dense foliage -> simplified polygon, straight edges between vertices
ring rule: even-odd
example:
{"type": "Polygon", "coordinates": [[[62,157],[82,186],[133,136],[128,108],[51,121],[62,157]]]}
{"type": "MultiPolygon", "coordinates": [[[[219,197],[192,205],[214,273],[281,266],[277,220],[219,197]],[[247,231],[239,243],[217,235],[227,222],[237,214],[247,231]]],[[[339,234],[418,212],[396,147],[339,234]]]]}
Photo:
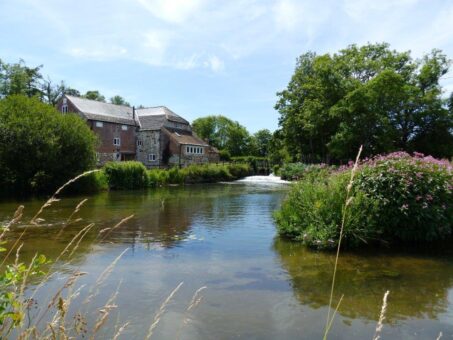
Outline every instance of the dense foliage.
{"type": "Polygon", "coordinates": [[[279,170],[280,177],[285,180],[300,180],[305,178],[311,176],[311,177],[324,176],[330,173],[334,168],[323,163],[321,164],[308,164],[297,162],[299,163],[287,163],[282,166],[279,170]]]}
{"type": "MultiPolygon", "coordinates": [[[[418,154],[414,156],[401,152],[364,161],[360,166],[352,187],[353,199],[347,207],[346,223],[344,231],[344,246],[354,246],[373,242],[416,244],[447,239],[452,236],[453,228],[453,166],[447,161],[441,161],[418,154]]],[[[346,189],[350,176],[350,169],[341,169],[328,176],[320,176],[316,181],[311,178],[300,181],[291,191],[288,198],[276,216],[280,234],[299,240],[309,245],[323,247],[334,247],[338,239],[346,196],[346,189]]]]}
{"type": "Polygon", "coordinates": [[[310,52],[299,57],[295,72],[286,89],[278,94],[279,98],[276,107],[280,114],[281,136],[289,153],[297,159],[307,162],[319,162],[346,161],[354,157],[354,153],[360,145],[364,145],[364,156],[401,150],[422,152],[439,157],[453,157],[453,112],[447,101],[442,98],[442,89],[438,80],[447,73],[450,62],[440,51],[434,50],[419,60],[414,60],[408,52],[399,52],[390,49],[388,44],[370,44],[360,47],[353,45],[335,54],[316,55],[310,52]]]}
{"type": "Polygon", "coordinates": [[[147,170],[142,163],[133,161],[127,162],[115,162],[109,163],[104,167],[103,172],[106,177],[98,176],[98,180],[102,182],[106,180],[108,187],[112,189],[136,189],[150,187],[154,187],[175,184],[206,183],[212,183],[222,181],[229,181],[241,178],[252,174],[253,170],[249,164],[215,164],[193,165],[183,168],[174,167],[169,169],[155,169],[147,170]]]}
{"type": "Polygon", "coordinates": [[[148,180],[146,171],[146,167],[140,162],[134,161],[128,161],[126,162],[110,162],[105,165],[104,169],[107,179],[110,188],[115,189],[136,189],[143,188],[147,186],[148,180]]]}
{"type": "Polygon", "coordinates": [[[66,181],[93,167],[95,163],[95,150],[97,139],[82,119],[72,114],[62,115],[52,107],[39,101],[35,98],[30,98],[20,95],[15,95],[0,100],[0,191],[5,192],[24,193],[49,191],[54,190],[66,181]]]}
{"type": "Polygon", "coordinates": [[[264,157],[267,156],[272,135],[268,129],[258,130],[255,134],[250,134],[244,126],[221,115],[205,117],[199,118],[193,121],[192,126],[195,133],[201,138],[220,150],[224,155],[229,155],[234,157],[247,155],[264,157]]]}

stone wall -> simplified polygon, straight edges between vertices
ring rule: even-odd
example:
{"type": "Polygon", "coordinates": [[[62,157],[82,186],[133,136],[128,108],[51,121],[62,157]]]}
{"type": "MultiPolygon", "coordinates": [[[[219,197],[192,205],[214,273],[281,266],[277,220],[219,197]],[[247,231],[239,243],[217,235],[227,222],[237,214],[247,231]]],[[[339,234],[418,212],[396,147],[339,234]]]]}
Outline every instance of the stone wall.
{"type": "Polygon", "coordinates": [[[161,135],[160,130],[156,130],[152,131],[141,131],[137,132],[137,143],[136,160],[142,162],[145,166],[149,168],[154,167],[158,167],[162,165],[161,139],[161,135]],[[153,154],[157,157],[155,161],[149,160],[149,154],[153,154]]]}

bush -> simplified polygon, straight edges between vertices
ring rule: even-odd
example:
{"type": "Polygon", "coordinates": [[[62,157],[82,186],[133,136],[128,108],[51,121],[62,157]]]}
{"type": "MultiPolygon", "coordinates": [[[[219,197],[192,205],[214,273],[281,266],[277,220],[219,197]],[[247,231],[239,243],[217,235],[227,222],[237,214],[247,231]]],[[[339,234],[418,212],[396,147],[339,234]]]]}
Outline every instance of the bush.
{"type": "MultiPolygon", "coordinates": [[[[362,163],[358,169],[352,190],[353,199],[347,209],[347,217],[344,232],[343,246],[352,247],[367,243],[417,244],[450,238],[453,230],[453,181],[452,166],[448,162],[418,155],[412,157],[405,153],[395,153],[387,156],[380,156],[362,163]]],[[[325,247],[333,247],[337,245],[341,223],[342,213],[346,197],[346,187],[349,181],[350,169],[343,169],[326,177],[303,179],[294,187],[280,209],[275,215],[280,234],[305,243],[311,246],[325,247]]]]}
{"type": "Polygon", "coordinates": [[[229,151],[227,150],[220,150],[219,152],[219,156],[221,161],[230,161],[231,157],[231,155],[229,151]]]}
{"type": "Polygon", "coordinates": [[[64,193],[72,195],[75,194],[92,194],[97,193],[104,190],[108,190],[109,186],[108,179],[104,171],[95,172],[84,176],[80,178],[74,183],[67,188],[64,193]]]}
{"type": "Polygon", "coordinates": [[[253,173],[251,166],[248,164],[232,164],[228,165],[228,170],[231,175],[234,179],[237,179],[252,175],[253,173]]]}
{"type": "Polygon", "coordinates": [[[148,186],[152,187],[156,187],[168,184],[169,182],[169,175],[167,170],[159,169],[152,169],[147,172],[148,182],[148,186]]]}
{"type": "Polygon", "coordinates": [[[452,234],[453,222],[453,166],[446,161],[442,161],[419,154],[413,157],[406,153],[398,152],[366,162],[362,167],[356,181],[355,187],[369,197],[376,200],[380,207],[379,212],[380,232],[384,240],[396,240],[409,243],[440,240],[448,238],[452,234]]]}
{"type": "Polygon", "coordinates": [[[287,180],[299,180],[308,177],[327,176],[332,170],[333,172],[334,168],[325,164],[308,164],[298,162],[300,163],[288,163],[283,165],[280,169],[280,175],[282,179],[287,180]]]}
{"type": "Polygon", "coordinates": [[[109,187],[112,189],[139,189],[144,188],[148,186],[148,178],[146,168],[141,162],[133,161],[128,161],[126,162],[110,162],[105,165],[104,170],[106,176],[108,181],[109,187]]]}
{"type": "MultiPolygon", "coordinates": [[[[346,189],[350,176],[349,172],[333,174],[329,177],[314,180],[307,178],[299,182],[292,188],[288,197],[283,203],[281,208],[275,215],[280,234],[309,245],[321,248],[328,248],[336,246],[339,235],[342,217],[342,212],[346,197],[346,189]]],[[[357,191],[356,196],[349,206],[349,222],[345,228],[343,245],[350,246],[357,246],[362,240],[374,237],[374,222],[373,218],[376,208],[376,204],[373,200],[369,200],[361,193],[357,191]]]]}
{"type": "Polygon", "coordinates": [[[234,179],[230,173],[227,165],[215,164],[207,164],[205,165],[192,165],[187,167],[181,170],[186,174],[186,179],[187,183],[207,183],[223,181],[234,179]]]}
{"type": "Polygon", "coordinates": [[[95,166],[95,148],[98,140],[83,120],[74,114],[62,114],[52,107],[37,100],[39,99],[17,95],[0,100],[0,171],[2,175],[0,179],[0,187],[2,192],[20,194],[48,192],[53,191],[68,180],[95,166]]]}

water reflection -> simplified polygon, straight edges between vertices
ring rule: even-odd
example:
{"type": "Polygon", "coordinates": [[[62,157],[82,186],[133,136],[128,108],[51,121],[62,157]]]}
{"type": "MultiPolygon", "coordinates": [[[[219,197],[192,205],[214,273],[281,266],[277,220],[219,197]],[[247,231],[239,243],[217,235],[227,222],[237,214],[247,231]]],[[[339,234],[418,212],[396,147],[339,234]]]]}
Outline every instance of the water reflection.
{"type": "MultiPolygon", "coordinates": [[[[336,297],[334,305],[338,302],[339,295],[345,294],[338,312],[343,316],[353,319],[377,320],[384,292],[390,290],[389,304],[386,316],[387,322],[392,323],[408,318],[424,318],[435,319],[442,313],[446,312],[448,307],[448,295],[453,285],[453,265],[451,259],[445,259],[381,253],[377,254],[356,254],[343,252],[340,257],[336,281],[336,297]]],[[[335,254],[313,251],[299,244],[276,238],[273,247],[283,266],[289,274],[294,293],[298,300],[303,304],[315,308],[328,306],[335,254]]]]}

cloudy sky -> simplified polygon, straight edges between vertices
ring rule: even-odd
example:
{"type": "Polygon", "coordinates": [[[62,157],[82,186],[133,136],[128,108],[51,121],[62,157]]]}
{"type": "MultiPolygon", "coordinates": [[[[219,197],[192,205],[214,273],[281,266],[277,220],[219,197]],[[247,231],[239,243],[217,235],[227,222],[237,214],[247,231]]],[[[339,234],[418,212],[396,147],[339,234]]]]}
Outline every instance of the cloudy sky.
{"type": "MultiPolygon", "coordinates": [[[[320,53],[334,52],[352,43],[389,42],[395,50],[412,50],[414,57],[419,57],[433,48],[440,48],[453,59],[453,0],[213,0],[0,0],[0,58],[7,62],[15,62],[21,57],[29,66],[44,65],[43,73],[56,81],[63,80],[69,85],[82,91],[97,89],[108,98],[118,93],[133,104],[150,106],[165,105],[189,120],[211,114],[222,114],[240,122],[253,132],[262,128],[275,129],[278,125],[278,114],[273,108],[276,101],[276,93],[286,86],[294,69],[296,57],[310,50],[320,53]]],[[[446,89],[453,90],[453,78],[446,77],[444,84],[446,89]]]]}

